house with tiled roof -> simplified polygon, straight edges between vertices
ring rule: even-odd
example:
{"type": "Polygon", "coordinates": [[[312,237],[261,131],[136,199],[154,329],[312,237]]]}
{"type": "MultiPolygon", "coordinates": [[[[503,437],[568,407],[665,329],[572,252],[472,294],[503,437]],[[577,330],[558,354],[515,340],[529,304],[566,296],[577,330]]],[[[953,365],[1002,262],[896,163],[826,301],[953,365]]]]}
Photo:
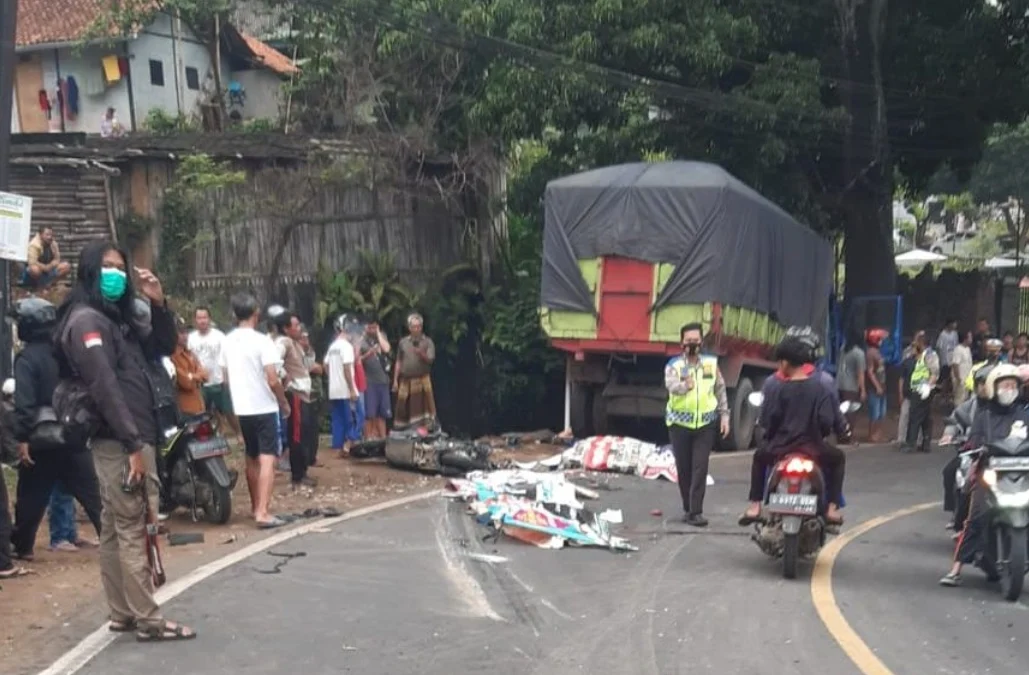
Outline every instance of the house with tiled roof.
{"type": "Polygon", "coordinates": [[[228,114],[233,120],[280,119],[284,101],[283,84],[298,71],[291,59],[267,44],[228,23],[222,27],[216,50],[209,47],[182,23],[168,14],[158,13],[152,23],[116,40],[96,36],[95,21],[109,9],[112,0],[18,0],[17,53],[12,131],[16,133],[73,132],[99,133],[107,109],[114,108],[118,124],[130,131],[143,129],[146,118],[157,109],[169,116],[203,117],[217,99],[214,52],[219,55],[218,71],[228,114]]]}

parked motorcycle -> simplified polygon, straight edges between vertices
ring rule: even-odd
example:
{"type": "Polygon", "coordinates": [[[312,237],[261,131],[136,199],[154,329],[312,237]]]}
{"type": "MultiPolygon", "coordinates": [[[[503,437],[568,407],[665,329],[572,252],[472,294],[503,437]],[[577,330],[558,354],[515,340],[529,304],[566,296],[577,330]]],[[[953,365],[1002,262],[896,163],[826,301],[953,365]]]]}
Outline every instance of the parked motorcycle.
{"type": "Polygon", "coordinates": [[[161,451],[159,470],[161,481],[161,511],[165,514],[180,506],[190,508],[194,521],[199,520],[198,511],[202,511],[205,520],[213,524],[226,524],[232,515],[231,495],[238,479],[238,472],[227,467],[224,457],[229,454],[228,442],[218,432],[214,418],[209,412],[184,419],[181,424],[164,431],[165,444],[161,451]]]}
{"type": "MultiPolygon", "coordinates": [[[[823,517],[828,504],[825,497],[826,485],[823,473],[815,458],[801,448],[788,453],[776,462],[767,476],[761,522],[755,524],[755,534],[751,537],[763,552],[775,558],[782,558],[784,579],[796,578],[798,559],[814,557],[825,543],[826,534],[834,533],[823,517]]],[[[850,414],[860,409],[861,403],[845,402],[840,407],[842,414],[850,414]]],[[[748,398],[749,404],[760,408],[765,397],[759,392],[754,392],[748,398]]]]}
{"type": "Polygon", "coordinates": [[[983,459],[982,482],[988,489],[986,495],[989,517],[985,550],[980,565],[991,579],[999,579],[1004,599],[1014,602],[1020,598],[1027,570],[1027,553],[1029,549],[1029,443],[1024,434],[989,443],[983,450],[986,455],[983,459]]]}

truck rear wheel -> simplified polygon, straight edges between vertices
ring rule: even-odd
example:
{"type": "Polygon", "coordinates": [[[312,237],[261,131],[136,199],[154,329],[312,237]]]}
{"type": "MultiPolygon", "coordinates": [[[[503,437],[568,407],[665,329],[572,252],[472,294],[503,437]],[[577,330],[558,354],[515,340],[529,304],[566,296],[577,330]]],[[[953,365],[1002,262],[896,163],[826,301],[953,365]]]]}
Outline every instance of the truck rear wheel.
{"type": "Polygon", "coordinates": [[[571,386],[570,419],[573,434],[577,439],[592,435],[593,425],[593,416],[595,389],[589,385],[583,383],[575,382],[571,386]]]}
{"type": "Polygon", "coordinates": [[[728,451],[749,449],[753,441],[758,414],[758,410],[747,401],[748,397],[754,390],[753,383],[749,378],[743,377],[739,381],[729,400],[731,416],[729,437],[721,441],[721,449],[728,451]]]}

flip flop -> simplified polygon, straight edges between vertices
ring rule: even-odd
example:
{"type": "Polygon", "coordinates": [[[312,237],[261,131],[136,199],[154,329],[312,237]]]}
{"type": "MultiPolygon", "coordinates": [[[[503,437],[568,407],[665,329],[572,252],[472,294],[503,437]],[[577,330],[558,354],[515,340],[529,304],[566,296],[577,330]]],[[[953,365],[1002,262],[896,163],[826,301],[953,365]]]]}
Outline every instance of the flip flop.
{"type": "Polygon", "coordinates": [[[159,623],[141,627],[136,631],[136,640],[139,642],[153,642],[192,640],[197,637],[197,633],[190,628],[184,625],[162,620],[159,623]]]}
{"type": "Polygon", "coordinates": [[[23,567],[16,566],[8,570],[0,571],[0,580],[7,580],[27,576],[34,573],[33,571],[23,567]]]}
{"type": "Polygon", "coordinates": [[[261,522],[262,521],[257,522],[257,528],[263,530],[269,529],[273,529],[287,525],[286,521],[283,520],[277,517],[273,517],[270,520],[261,522]]]}

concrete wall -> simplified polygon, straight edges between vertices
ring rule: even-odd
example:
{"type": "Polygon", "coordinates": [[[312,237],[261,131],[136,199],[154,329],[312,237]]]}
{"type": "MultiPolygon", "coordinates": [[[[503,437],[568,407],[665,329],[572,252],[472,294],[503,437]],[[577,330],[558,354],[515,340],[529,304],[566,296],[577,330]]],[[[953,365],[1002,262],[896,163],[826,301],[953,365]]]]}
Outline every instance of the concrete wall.
{"type": "MultiPolygon", "coordinates": [[[[99,133],[101,120],[107,108],[112,106],[116,109],[119,122],[129,128],[129,91],[125,77],[108,87],[104,81],[101,60],[106,56],[119,54],[120,48],[87,47],[80,49],[50,50],[42,53],[44,87],[52,95],[56,91],[58,79],[73,77],[78,87],[78,114],[73,117],[67,113],[64,122],[64,131],[72,132],[99,133]]],[[[50,130],[61,131],[56,109],[50,130]]]]}
{"type": "Polygon", "coordinates": [[[137,122],[140,126],[151,109],[159,108],[172,115],[179,114],[190,116],[198,112],[198,103],[205,98],[204,91],[213,91],[214,76],[211,57],[207,48],[182,24],[177,44],[173,39],[173,21],[168,15],[161,15],[151,26],[130,43],[130,57],[137,122]],[[163,86],[151,82],[150,60],[160,61],[164,75],[163,86]],[[196,69],[199,89],[191,90],[187,85],[186,69],[196,69]]]}
{"type": "Polygon", "coordinates": [[[246,99],[242,108],[230,106],[230,110],[239,110],[244,120],[263,118],[276,120],[280,118],[284,111],[283,80],[273,72],[262,69],[235,71],[230,75],[224,85],[228,86],[228,80],[236,80],[242,85],[246,93],[246,99]]]}

